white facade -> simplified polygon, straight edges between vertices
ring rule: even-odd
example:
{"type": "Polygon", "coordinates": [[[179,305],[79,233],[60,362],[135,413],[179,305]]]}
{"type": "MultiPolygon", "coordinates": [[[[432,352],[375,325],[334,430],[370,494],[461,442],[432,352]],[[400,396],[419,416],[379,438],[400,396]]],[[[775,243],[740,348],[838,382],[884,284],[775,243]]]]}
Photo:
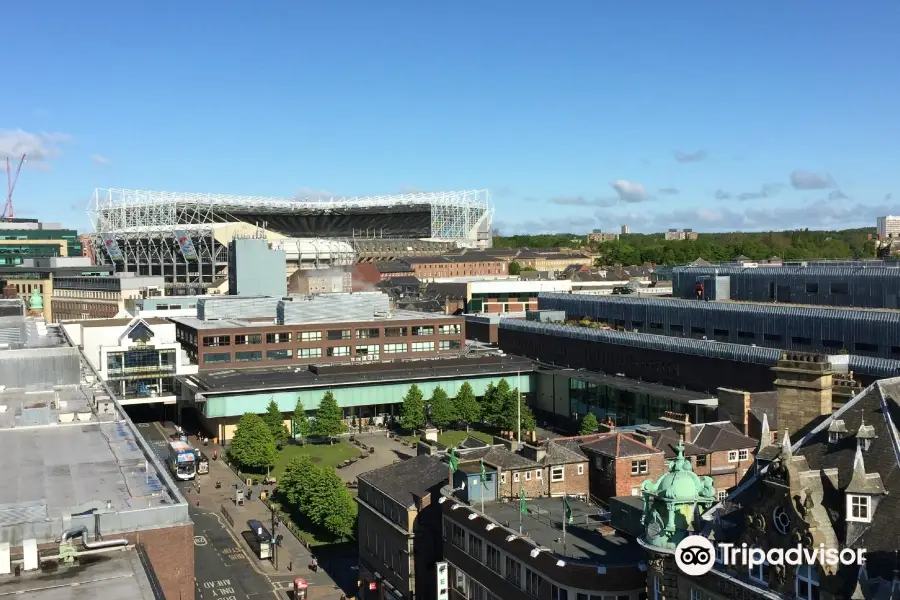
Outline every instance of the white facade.
{"type": "Polygon", "coordinates": [[[900,238],[900,217],[896,216],[883,216],[877,218],[877,234],[880,239],[896,238],[900,238]]]}
{"type": "Polygon", "coordinates": [[[174,380],[176,376],[196,374],[199,368],[191,363],[175,337],[176,327],[173,322],[162,319],[137,317],[130,319],[104,319],[64,323],[63,326],[74,343],[84,351],[85,356],[101,377],[114,390],[122,405],[153,403],[175,404],[176,400],[174,380]]]}

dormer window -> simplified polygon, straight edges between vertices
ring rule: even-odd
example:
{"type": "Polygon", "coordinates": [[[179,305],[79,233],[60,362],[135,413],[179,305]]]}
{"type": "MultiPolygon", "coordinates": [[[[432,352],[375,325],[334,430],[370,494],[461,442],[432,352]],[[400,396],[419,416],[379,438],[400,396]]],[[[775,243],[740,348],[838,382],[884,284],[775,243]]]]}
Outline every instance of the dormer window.
{"type": "Polygon", "coordinates": [[[851,495],[847,496],[847,521],[868,523],[871,522],[871,497],[866,495],[851,495]]]}
{"type": "Polygon", "coordinates": [[[829,434],[829,443],[834,444],[838,443],[840,441],[841,437],[840,432],[830,431],[829,434]]]}

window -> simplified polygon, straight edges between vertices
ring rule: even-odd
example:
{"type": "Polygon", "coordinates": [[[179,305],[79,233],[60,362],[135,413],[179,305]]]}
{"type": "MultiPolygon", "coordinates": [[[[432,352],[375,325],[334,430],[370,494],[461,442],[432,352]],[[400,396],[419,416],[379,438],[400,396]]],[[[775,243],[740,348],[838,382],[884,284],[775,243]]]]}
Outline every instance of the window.
{"type": "Polygon", "coordinates": [[[235,345],[256,345],[261,344],[262,338],[261,334],[246,334],[242,335],[236,335],[234,340],[235,345]]]}
{"type": "Polygon", "coordinates": [[[451,522],[450,525],[451,541],[453,544],[461,549],[465,550],[466,535],[464,529],[457,524],[451,522]]]}
{"type": "Polygon", "coordinates": [[[727,338],[730,335],[729,330],[723,329],[718,329],[714,328],[713,333],[714,337],[723,337],[727,338]]]}
{"type": "Polygon", "coordinates": [[[516,585],[521,585],[521,566],[519,562],[507,556],[505,560],[505,578],[516,585]]]}
{"type": "Polygon", "coordinates": [[[351,339],[351,330],[347,329],[342,330],[327,330],[326,335],[327,340],[347,340],[351,339]]]}
{"type": "Polygon", "coordinates": [[[636,460],[632,462],[631,469],[632,475],[644,474],[648,473],[648,460],[636,460]]]}
{"type": "Polygon", "coordinates": [[[577,474],[579,475],[583,475],[584,473],[584,466],[583,464],[579,464],[577,467],[577,474]]]}
{"type": "Polygon", "coordinates": [[[322,340],[322,331],[305,331],[300,333],[300,342],[316,342],[322,340]]]}
{"type": "Polygon", "coordinates": [[[848,495],[848,504],[849,508],[847,516],[847,521],[858,522],[871,522],[870,500],[870,496],[858,495],[848,495]]]}
{"type": "Polygon", "coordinates": [[[279,349],[277,350],[267,350],[266,355],[266,360],[285,360],[293,358],[293,353],[292,349],[279,349]]]}
{"type": "Polygon", "coordinates": [[[365,329],[357,329],[357,339],[371,339],[379,337],[379,328],[367,328],[365,329]]]}
{"type": "Polygon", "coordinates": [[[724,501],[727,497],[728,492],[725,490],[720,490],[718,491],[717,492],[717,501],[724,501]]]}
{"type": "Polygon", "coordinates": [[[350,356],[350,352],[351,348],[348,346],[340,346],[338,347],[328,347],[326,354],[329,357],[341,357],[350,356]]]}
{"type": "Polygon", "coordinates": [[[526,481],[530,481],[531,479],[531,471],[526,471],[525,474],[525,479],[526,481]]]}
{"type": "Polygon", "coordinates": [[[805,288],[807,294],[818,294],[819,292],[819,287],[818,283],[806,283],[805,288]]]}
{"type": "Polygon", "coordinates": [[[458,324],[441,325],[439,328],[439,335],[456,335],[461,334],[461,325],[457,323],[458,324]]]}
{"type": "Polygon", "coordinates": [[[550,476],[551,482],[560,482],[564,480],[564,466],[555,466],[550,469],[550,476]]]}
{"type": "Polygon", "coordinates": [[[485,564],[492,570],[498,573],[501,573],[501,555],[498,548],[490,544],[486,544],[486,559],[485,564]]]}
{"type": "Polygon", "coordinates": [[[500,475],[500,483],[505,484],[506,482],[506,473],[504,472],[503,471],[500,475]]]}
{"type": "Polygon", "coordinates": [[[408,346],[406,343],[394,343],[390,344],[383,344],[383,350],[386,355],[387,354],[406,353],[408,346]]]}
{"type": "Polygon", "coordinates": [[[650,324],[650,328],[656,330],[662,330],[665,328],[664,324],[656,322],[651,322],[650,324]]]}
{"type": "Polygon", "coordinates": [[[384,330],[384,337],[407,337],[408,331],[406,327],[386,327],[384,330]]]}
{"type": "Polygon", "coordinates": [[[482,559],[482,555],[483,543],[481,538],[469,533],[469,554],[474,558],[480,562],[482,559]]]}
{"type": "Polygon", "coordinates": [[[290,343],[292,336],[290,332],[281,332],[277,333],[266,333],[266,344],[277,344],[290,343]]]}
{"type": "Polygon", "coordinates": [[[741,462],[745,461],[749,459],[749,450],[747,449],[740,449],[738,452],[738,458],[741,462]]]}
{"type": "Polygon", "coordinates": [[[425,326],[416,326],[412,327],[412,336],[433,336],[435,332],[434,326],[429,325],[425,326]]]}
{"type": "Polygon", "coordinates": [[[755,339],[755,333],[751,332],[743,331],[738,331],[738,338],[750,340],[755,339]]]}
{"type": "Polygon", "coordinates": [[[812,339],[807,337],[794,336],[791,338],[792,344],[800,346],[808,346],[812,345],[812,339]]]}
{"type": "Polygon", "coordinates": [[[376,344],[374,345],[356,346],[355,351],[356,356],[361,357],[366,357],[372,359],[376,359],[379,357],[380,349],[379,345],[376,344]]]}
{"type": "Polygon", "coordinates": [[[322,348],[300,348],[298,351],[298,357],[307,359],[312,358],[320,358],[322,355],[322,348]]]}
{"type": "Polygon", "coordinates": [[[518,483],[520,480],[520,474],[517,472],[513,474],[513,481],[514,483],[518,483]]]}
{"type": "Polygon", "coordinates": [[[821,345],[826,348],[841,350],[844,346],[843,342],[837,340],[821,339],[821,345]]]}
{"type": "Polygon", "coordinates": [[[802,565],[798,567],[795,582],[795,597],[800,600],[816,600],[820,599],[818,574],[815,566],[802,565]]]}
{"type": "Polygon", "coordinates": [[[411,347],[411,352],[433,352],[435,348],[435,344],[432,340],[427,342],[412,342],[411,347]]]}
{"type": "Polygon", "coordinates": [[[203,356],[203,360],[205,364],[227,363],[231,362],[231,353],[204,353],[203,356]]]}
{"type": "Polygon", "coordinates": [[[235,362],[254,362],[262,360],[262,351],[239,351],[235,353],[235,362]]]}
{"type": "Polygon", "coordinates": [[[849,284],[846,282],[832,282],[830,285],[830,290],[831,294],[842,295],[849,294],[849,284]]]}
{"type": "Polygon", "coordinates": [[[691,333],[694,334],[698,334],[703,335],[707,332],[706,331],[705,327],[700,327],[692,326],[691,329],[691,333]]]}
{"type": "Polygon", "coordinates": [[[230,336],[224,335],[222,336],[207,336],[203,337],[202,342],[204,347],[211,347],[226,346],[230,345],[230,336]]]}
{"type": "Polygon", "coordinates": [[[555,585],[551,585],[551,600],[568,600],[568,589],[560,588],[555,585]]]}
{"type": "Polygon", "coordinates": [[[699,467],[703,466],[707,466],[707,455],[699,455],[697,456],[696,457],[696,466],[699,467]]]}
{"type": "Polygon", "coordinates": [[[542,583],[542,578],[531,570],[526,568],[525,571],[525,591],[533,597],[538,597],[540,588],[542,583]]]}
{"type": "Polygon", "coordinates": [[[778,334],[774,334],[766,333],[764,335],[764,341],[771,342],[781,342],[782,340],[782,335],[778,334]]]}
{"type": "Polygon", "coordinates": [[[702,600],[702,596],[700,591],[694,588],[690,588],[690,600],[702,600]]]}
{"type": "Polygon", "coordinates": [[[439,343],[439,350],[457,350],[461,349],[461,340],[441,340],[439,343]]]}
{"type": "Polygon", "coordinates": [[[739,454],[737,450],[733,450],[728,452],[728,462],[738,462],[739,460],[739,454]]]}
{"type": "Polygon", "coordinates": [[[748,567],[748,574],[750,579],[759,583],[765,583],[765,564],[755,565],[751,567],[748,567]]]}
{"type": "Polygon", "coordinates": [[[680,334],[683,333],[683,326],[681,325],[677,325],[670,324],[669,329],[671,333],[676,333],[680,334]]]}

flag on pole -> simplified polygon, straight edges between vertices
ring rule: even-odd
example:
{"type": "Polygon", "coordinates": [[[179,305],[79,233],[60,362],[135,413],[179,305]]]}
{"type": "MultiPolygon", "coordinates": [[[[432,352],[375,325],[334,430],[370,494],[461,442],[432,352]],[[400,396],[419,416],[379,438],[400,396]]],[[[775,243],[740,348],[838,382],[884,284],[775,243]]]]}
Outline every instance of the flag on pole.
{"type": "Polygon", "coordinates": [[[519,503],[519,508],[520,514],[529,514],[529,510],[527,506],[526,499],[525,490],[524,492],[524,487],[520,488],[519,503]]]}
{"type": "Polygon", "coordinates": [[[572,524],[573,520],[573,514],[572,509],[569,503],[567,496],[563,496],[564,504],[565,520],[567,524],[572,524]]]}
{"type": "Polygon", "coordinates": [[[487,475],[483,459],[480,462],[480,473],[481,481],[483,484],[487,482],[487,475]]]}
{"type": "Polygon", "coordinates": [[[451,448],[449,459],[450,468],[452,472],[456,472],[458,469],[458,458],[456,454],[455,448],[451,448]]]}

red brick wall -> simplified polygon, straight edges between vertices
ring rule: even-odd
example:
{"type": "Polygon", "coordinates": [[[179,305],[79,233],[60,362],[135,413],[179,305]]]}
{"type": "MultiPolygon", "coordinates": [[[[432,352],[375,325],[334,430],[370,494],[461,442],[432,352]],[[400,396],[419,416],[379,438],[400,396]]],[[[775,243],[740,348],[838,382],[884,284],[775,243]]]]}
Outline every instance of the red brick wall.
{"type": "Polygon", "coordinates": [[[655,454],[633,457],[619,458],[615,460],[615,496],[627,496],[632,494],[632,488],[639,488],[645,479],[656,479],[662,475],[666,469],[666,463],[663,452],[655,454]],[[648,473],[644,474],[632,475],[632,460],[648,460],[648,473]]]}
{"type": "Polygon", "coordinates": [[[754,450],[748,449],[748,459],[740,462],[728,462],[728,451],[723,451],[715,452],[707,456],[707,465],[698,467],[694,458],[695,469],[695,473],[700,476],[712,476],[716,491],[724,491],[734,487],[741,481],[746,473],[753,466],[754,450]],[[713,469],[732,469],[732,471],[721,472],[714,475],[712,473],[713,469]]]}

